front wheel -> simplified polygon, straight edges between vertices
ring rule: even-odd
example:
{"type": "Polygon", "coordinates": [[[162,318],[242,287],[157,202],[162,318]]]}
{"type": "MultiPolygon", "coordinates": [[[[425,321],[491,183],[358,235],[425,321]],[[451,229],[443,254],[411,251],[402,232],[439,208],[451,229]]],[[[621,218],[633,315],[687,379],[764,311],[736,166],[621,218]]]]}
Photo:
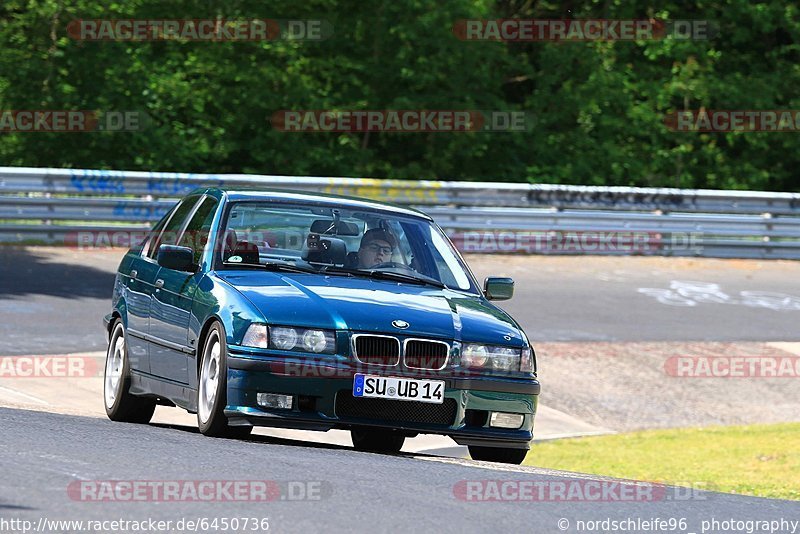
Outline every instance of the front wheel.
{"type": "Polygon", "coordinates": [[[470,446],[468,447],[470,456],[473,460],[487,461],[503,463],[519,465],[523,462],[529,451],[526,449],[500,448],[479,446],[470,446]]]}
{"type": "Polygon", "coordinates": [[[130,367],[127,346],[125,329],[121,320],[117,319],[112,327],[107,354],[104,375],[104,404],[107,415],[112,421],[145,424],[150,421],[155,411],[156,401],[148,398],[135,396],[129,393],[130,383],[130,367]]]}
{"type": "Polygon", "coordinates": [[[215,323],[208,332],[202,355],[198,379],[197,416],[199,429],[204,435],[216,437],[243,438],[250,434],[253,426],[229,426],[224,411],[227,401],[227,355],[224,331],[220,323],[215,323]]]}
{"type": "Polygon", "coordinates": [[[389,430],[373,428],[361,429],[351,429],[351,438],[355,449],[365,451],[387,453],[395,453],[400,451],[405,441],[405,435],[389,430]]]}

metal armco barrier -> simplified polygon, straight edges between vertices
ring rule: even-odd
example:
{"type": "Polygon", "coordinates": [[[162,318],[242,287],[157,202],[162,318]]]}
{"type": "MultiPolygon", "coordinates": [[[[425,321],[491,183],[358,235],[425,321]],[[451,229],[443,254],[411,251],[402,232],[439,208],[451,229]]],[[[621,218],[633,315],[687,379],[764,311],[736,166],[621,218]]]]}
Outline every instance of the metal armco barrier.
{"type": "Polygon", "coordinates": [[[719,257],[800,259],[800,193],[568,186],[545,184],[382,180],[372,179],[163,173],[0,167],[0,241],[65,243],[65,236],[86,231],[131,232],[144,230],[162,217],[180,197],[199,187],[216,186],[292,190],[363,197],[418,207],[435,218],[462,251],[490,253],[639,254],[719,257]]]}

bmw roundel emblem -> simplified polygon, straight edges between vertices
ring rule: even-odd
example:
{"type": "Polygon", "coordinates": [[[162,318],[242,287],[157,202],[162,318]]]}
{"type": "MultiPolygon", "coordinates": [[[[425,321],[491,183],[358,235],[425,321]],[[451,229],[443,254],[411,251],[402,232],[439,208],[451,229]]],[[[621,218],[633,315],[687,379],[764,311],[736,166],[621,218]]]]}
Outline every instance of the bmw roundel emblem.
{"type": "Polygon", "coordinates": [[[392,322],[392,326],[399,329],[406,329],[411,325],[407,322],[402,320],[395,320],[392,322]]]}

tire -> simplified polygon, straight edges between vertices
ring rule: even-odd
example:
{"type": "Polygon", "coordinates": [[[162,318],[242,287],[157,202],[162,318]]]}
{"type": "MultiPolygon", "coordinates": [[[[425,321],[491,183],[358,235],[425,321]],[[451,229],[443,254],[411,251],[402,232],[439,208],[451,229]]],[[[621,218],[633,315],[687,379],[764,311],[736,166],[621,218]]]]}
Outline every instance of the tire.
{"type": "Polygon", "coordinates": [[[405,439],[404,435],[394,431],[374,428],[360,428],[351,430],[351,438],[355,449],[363,451],[386,453],[396,453],[400,451],[404,443],[405,439]]]}
{"type": "Polygon", "coordinates": [[[224,329],[220,323],[215,322],[209,330],[204,343],[198,375],[197,404],[197,417],[199,430],[203,434],[211,437],[246,438],[252,431],[252,426],[229,426],[224,411],[227,401],[227,352],[224,329]]]}
{"type": "Polygon", "coordinates": [[[130,383],[130,368],[126,334],[122,320],[118,319],[112,325],[104,372],[104,404],[107,416],[113,421],[143,424],[149,423],[154,413],[156,405],[155,399],[136,396],[129,393],[130,383]]]}
{"type": "Polygon", "coordinates": [[[473,460],[488,461],[502,463],[519,465],[523,462],[529,451],[526,449],[502,448],[475,446],[468,446],[470,456],[473,460]]]}

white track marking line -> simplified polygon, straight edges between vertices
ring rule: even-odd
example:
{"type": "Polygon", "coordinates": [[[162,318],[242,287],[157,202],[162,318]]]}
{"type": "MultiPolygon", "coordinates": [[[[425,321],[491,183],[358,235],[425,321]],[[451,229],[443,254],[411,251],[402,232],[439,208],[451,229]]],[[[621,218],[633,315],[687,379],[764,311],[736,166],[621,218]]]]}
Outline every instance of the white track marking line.
{"type": "Polygon", "coordinates": [[[51,404],[46,401],[40,398],[21,392],[6,387],[0,386],[0,390],[4,391],[12,395],[16,395],[16,396],[24,398],[37,404],[49,406],[51,404]]]}

